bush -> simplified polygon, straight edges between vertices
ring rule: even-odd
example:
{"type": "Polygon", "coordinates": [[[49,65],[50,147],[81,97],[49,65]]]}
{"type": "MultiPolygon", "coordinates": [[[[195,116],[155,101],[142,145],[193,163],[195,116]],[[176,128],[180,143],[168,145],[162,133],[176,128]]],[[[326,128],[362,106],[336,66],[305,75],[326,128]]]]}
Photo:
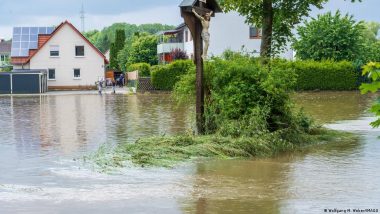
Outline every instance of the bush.
{"type": "Polygon", "coordinates": [[[294,69],[297,75],[297,79],[296,88],[298,90],[352,90],[357,89],[359,74],[356,70],[354,65],[350,62],[346,61],[337,62],[331,61],[322,61],[320,62],[309,60],[305,61],[293,61],[295,62],[277,61],[273,62],[273,66],[278,66],[281,68],[289,68],[294,69]]]}
{"type": "Polygon", "coordinates": [[[150,72],[151,66],[147,63],[137,63],[135,64],[129,65],[127,68],[127,70],[128,72],[137,71],[135,70],[139,71],[139,76],[142,77],[148,77],[150,76],[150,72]]]}
{"type": "Polygon", "coordinates": [[[294,42],[293,47],[296,52],[297,58],[304,60],[336,60],[334,61],[348,60],[352,61],[360,58],[362,54],[362,48],[364,41],[361,35],[364,29],[362,22],[356,22],[353,17],[347,14],[343,16],[338,10],[334,15],[330,12],[320,15],[317,18],[313,18],[297,28],[299,37],[299,39],[294,42]]]}
{"type": "Polygon", "coordinates": [[[187,73],[191,70],[194,69],[194,65],[192,61],[190,60],[177,60],[179,61],[175,61],[170,64],[166,65],[155,66],[151,73],[151,80],[153,85],[156,89],[163,90],[172,90],[175,84],[180,80],[183,75],[187,73]]]}
{"type": "Polygon", "coordinates": [[[188,55],[187,55],[186,51],[184,51],[178,48],[177,48],[173,50],[172,51],[170,54],[173,61],[180,60],[184,60],[189,59],[188,55]]]}
{"type": "MultiPolygon", "coordinates": [[[[380,89],[380,63],[377,63],[371,62],[364,66],[363,73],[363,75],[368,77],[370,79],[370,83],[363,83],[360,87],[362,93],[365,94],[370,92],[375,93],[377,93],[380,89]]],[[[377,120],[371,123],[372,126],[376,128],[380,127],[380,97],[378,97],[377,102],[376,100],[371,109],[371,110],[378,118],[377,120]]]]}
{"type": "MultiPolygon", "coordinates": [[[[307,133],[311,126],[311,121],[306,118],[302,118],[298,113],[292,111],[293,106],[290,99],[290,94],[296,82],[296,75],[293,69],[286,67],[280,68],[279,66],[275,67],[263,66],[255,59],[244,56],[239,57],[234,57],[229,60],[214,58],[214,60],[206,63],[205,70],[205,91],[206,95],[205,106],[205,110],[206,132],[209,134],[218,133],[223,136],[240,137],[251,137],[269,132],[284,131],[281,133],[287,133],[291,130],[298,133],[307,133]]],[[[195,74],[190,72],[186,75],[184,75],[175,87],[175,97],[185,99],[194,98],[195,90],[195,74]]]]}

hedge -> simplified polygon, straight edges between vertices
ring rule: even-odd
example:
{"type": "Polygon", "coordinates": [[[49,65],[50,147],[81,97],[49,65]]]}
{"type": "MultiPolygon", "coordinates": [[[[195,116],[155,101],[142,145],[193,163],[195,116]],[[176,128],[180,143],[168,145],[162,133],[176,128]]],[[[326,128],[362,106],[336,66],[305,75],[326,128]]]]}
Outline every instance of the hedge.
{"type": "Polygon", "coordinates": [[[180,80],[183,75],[187,73],[192,69],[194,69],[194,65],[192,61],[190,60],[178,60],[171,63],[171,64],[155,66],[151,68],[151,80],[153,85],[156,89],[163,90],[171,90],[173,89],[175,84],[180,80]]]}
{"type": "Polygon", "coordinates": [[[142,77],[148,77],[150,76],[150,72],[151,68],[150,64],[146,63],[135,63],[137,64],[132,64],[128,66],[127,65],[127,70],[128,72],[137,71],[135,70],[139,71],[139,76],[142,77]]]}
{"type": "Polygon", "coordinates": [[[287,68],[293,68],[297,75],[297,79],[296,90],[354,90],[358,88],[358,81],[360,76],[352,62],[344,61],[337,62],[331,61],[318,61],[307,60],[303,61],[275,61],[273,66],[284,66],[287,68]]]}

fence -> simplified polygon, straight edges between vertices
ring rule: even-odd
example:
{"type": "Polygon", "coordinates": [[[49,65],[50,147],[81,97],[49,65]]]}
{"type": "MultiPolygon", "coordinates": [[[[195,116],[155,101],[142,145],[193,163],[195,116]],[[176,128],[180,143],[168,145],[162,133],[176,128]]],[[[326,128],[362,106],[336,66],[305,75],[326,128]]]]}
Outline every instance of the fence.
{"type": "Polygon", "coordinates": [[[151,82],[151,78],[149,77],[142,77],[138,79],[138,83],[137,90],[139,92],[154,91],[156,90],[152,84],[151,82]]]}
{"type": "Polygon", "coordinates": [[[0,73],[0,94],[24,94],[43,93],[47,92],[47,72],[43,70],[17,70],[12,72],[4,72],[0,73]]]}

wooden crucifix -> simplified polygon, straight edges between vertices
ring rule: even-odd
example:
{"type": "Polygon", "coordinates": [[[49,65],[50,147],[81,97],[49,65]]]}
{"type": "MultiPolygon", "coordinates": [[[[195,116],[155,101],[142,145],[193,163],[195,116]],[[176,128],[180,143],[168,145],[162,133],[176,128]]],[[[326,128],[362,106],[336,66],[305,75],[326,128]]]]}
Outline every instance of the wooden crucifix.
{"type": "Polygon", "coordinates": [[[204,83],[203,85],[204,77],[204,66],[203,62],[207,57],[207,52],[210,40],[210,35],[208,30],[210,25],[210,18],[216,14],[214,13],[222,12],[222,11],[216,0],[183,0],[180,6],[181,10],[181,14],[193,37],[194,49],[194,62],[196,66],[196,122],[197,130],[198,134],[205,134],[204,102],[204,83]],[[205,43],[205,47],[203,47],[203,39],[205,43]]]}

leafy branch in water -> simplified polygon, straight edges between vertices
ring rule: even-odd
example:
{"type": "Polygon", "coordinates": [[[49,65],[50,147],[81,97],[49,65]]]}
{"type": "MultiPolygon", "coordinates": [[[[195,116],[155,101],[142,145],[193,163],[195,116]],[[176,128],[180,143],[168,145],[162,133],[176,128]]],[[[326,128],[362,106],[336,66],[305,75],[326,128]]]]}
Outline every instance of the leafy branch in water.
{"type": "MultiPolygon", "coordinates": [[[[368,76],[369,80],[370,79],[371,83],[363,83],[360,88],[362,94],[370,93],[368,92],[374,93],[378,92],[380,89],[380,63],[376,62],[371,62],[369,63],[363,67],[363,76],[368,76]]],[[[380,98],[378,98],[375,104],[371,107],[371,112],[375,113],[376,116],[380,117],[380,98]]],[[[370,124],[376,128],[380,127],[380,118],[370,124]]]]}

